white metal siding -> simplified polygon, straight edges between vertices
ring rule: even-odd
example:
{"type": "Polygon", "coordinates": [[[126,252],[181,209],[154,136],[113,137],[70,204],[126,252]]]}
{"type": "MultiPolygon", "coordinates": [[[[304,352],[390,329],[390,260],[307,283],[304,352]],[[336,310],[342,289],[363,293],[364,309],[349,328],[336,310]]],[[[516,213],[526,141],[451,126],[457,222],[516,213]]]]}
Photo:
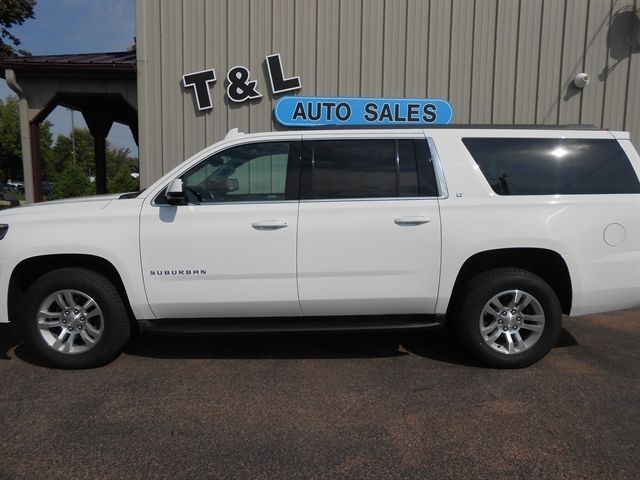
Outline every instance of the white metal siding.
{"type": "Polygon", "coordinates": [[[300,75],[303,95],[442,97],[454,104],[454,123],[589,123],[606,128],[631,130],[633,141],[640,142],[640,54],[620,46],[625,37],[621,14],[639,6],[637,0],[184,0],[137,0],[138,95],[140,126],[140,163],[143,186],[148,184],[192,154],[222,138],[229,128],[237,127],[246,132],[282,129],[273,121],[271,111],[277,99],[272,97],[263,58],[270,53],[281,53],[286,75],[300,75]],[[226,98],[226,72],[235,65],[248,66],[263,98],[235,105],[226,98]],[[211,91],[214,111],[197,112],[191,91],[181,87],[182,74],[215,67],[217,79],[211,91]],[[571,83],[577,72],[589,72],[593,82],[582,91],[575,90],[571,83]]]}

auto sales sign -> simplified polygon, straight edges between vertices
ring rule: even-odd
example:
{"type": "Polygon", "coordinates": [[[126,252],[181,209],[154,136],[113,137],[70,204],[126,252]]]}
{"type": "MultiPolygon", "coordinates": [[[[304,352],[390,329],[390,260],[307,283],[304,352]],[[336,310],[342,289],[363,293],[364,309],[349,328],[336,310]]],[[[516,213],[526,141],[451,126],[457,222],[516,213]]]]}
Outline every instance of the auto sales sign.
{"type": "Polygon", "coordinates": [[[447,101],[440,99],[410,98],[377,98],[355,97],[315,97],[287,96],[279,100],[274,109],[274,117],[282,125],[293,127],[338,126],[402,125],[407,126],[411,125],[420,126],[451,123],[453,116],[453,109],[447,101]]]}

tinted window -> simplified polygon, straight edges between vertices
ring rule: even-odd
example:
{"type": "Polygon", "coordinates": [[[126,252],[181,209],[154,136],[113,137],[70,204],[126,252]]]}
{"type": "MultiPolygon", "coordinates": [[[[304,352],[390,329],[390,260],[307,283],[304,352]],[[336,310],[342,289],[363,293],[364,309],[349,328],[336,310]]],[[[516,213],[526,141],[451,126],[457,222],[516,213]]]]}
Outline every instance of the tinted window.
{"type": "Polygon", "coordinates": [[[399,174],[400,196],[438,196],[438,190],[432,160],[426,140],[398,140],[399,158],[399,174]],[[403,169],[409,170],[409,163],[414,172],[413,176],[415,179],[415,171],[417,168],[418,176],[418,184],[414,186],[416,192],[409,194],[408,189],[412,187],[406,186],[404,192],[402,186],[407,184],[403,182],[403,169]]]}
{"type": "Polygon", "coordinates": [[[416,155],[413,140],[398,140],[398,196],[405,197],[416,197],[420,195],[419,188],[419,184],[417,180],[417,174],[416,155]]]}
{"type": "Polygon", "coordinates": [[[640,183],[626,155],[616,140],[602,139],[538,139],[516,138],[463,138],[463,142],[471,154],[494,191],[501,195],[593,194],[640,193],[640,183]]]}
{"type": "Polygon", "coordinates": [[[305,142],[306,155],[310,160],[304,175],[304,198],[329,199],[352,198],[373,198],[416,197],[420,195],[436,196],[435,179],[427,146],[425,140],[368,140],[338,140],[305,142]],[[425,175],[424,191],[418,177],[418,170],[425,175]],[[423,168],[417,168],[420,163],[423,168]]]}
{"type": "MultiPolygon", "coordinates": [[[[231,148],[212,156],[201,162],[182,176],[186,196],[189,203],[210,203],[285,200],[288,178],[292,176],[292,162],[297,165],[298,149],[288,142],[270,142],[243,145],[231,148]]],[[[155,203],[167,203],[162,196],[157,199],[155,203]]]]}
{"type": "Polygon", "coordinates": [[[396,149],[395,140],[337,140],[335,141],[316,141],[313,150],[311,168],[311,198],[360,198],[397,197],[396,170],[396,149]]]}

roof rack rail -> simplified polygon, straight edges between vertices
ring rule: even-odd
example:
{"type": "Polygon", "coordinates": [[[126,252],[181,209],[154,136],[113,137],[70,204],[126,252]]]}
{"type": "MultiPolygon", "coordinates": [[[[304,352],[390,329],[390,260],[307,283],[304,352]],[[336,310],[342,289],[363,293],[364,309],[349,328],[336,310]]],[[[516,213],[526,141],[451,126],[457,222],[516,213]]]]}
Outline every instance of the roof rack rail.
{"type": "Polygon", "coordinates": [[[542,130],[604,130],[594,124],[554,124],[550,125],[534,124],[448,124],[426,125],[406,125],[372,124],[370,125],[355,126],[347,125],[328,125],[306,126],[302,130],[313,130],[317,129],[328,130],[379,129],[399,128],[410,129],[519,129],[542,130]]]}

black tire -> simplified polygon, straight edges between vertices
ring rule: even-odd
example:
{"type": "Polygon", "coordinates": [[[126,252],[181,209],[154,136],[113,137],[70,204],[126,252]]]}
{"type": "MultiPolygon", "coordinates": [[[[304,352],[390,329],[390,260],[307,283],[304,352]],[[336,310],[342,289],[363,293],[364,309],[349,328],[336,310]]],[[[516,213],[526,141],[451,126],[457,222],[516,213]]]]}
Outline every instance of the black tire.
{"type": "Polygon", "coordinates": [[[484,272],[472,278],[466,285],[460,298],[461,302],[454,315],[455,331],[462,340],[469,353],[485,366],[496,368],[520,368],[528,366],[542,359],[555,346],[561,331],[562,311],[557,295],[546,282],[536,275],[528,271],[515,268],[501,268],[484,272]],[[508,305],[516,299],[515,290],[520,291],[521,299],[513,308],[508,305]],[[485,328],[486,342],[481,329],[481,324],[485,328]],[[501,305],[508,304],[503,308],[495,308],[496,304],[501,305]],[[496,314],[488,313],[497,310],[496,314]],[[510,348],[515,351],[509,353],[510,348]]]}
{"type": "MultiPolygon", "coordinates": [[[[76,268],[63,268],[46,274],[37,280],[26,293],[22,323],[25,334],[26,342],[33,352],[48,365],[59,368],[79,369],[96,367],[106,364],[118,355],[130,336],[130,325],[127,311],[120,295],[112,282],[102,275],[91,270],[76,268]],[[60,291],[71,291],[79,293],[70,295],[77,302],[89,297],[94,300],[97,307],[89,307],[87,317],[94,316],[88,319],[83,319],[71,312],[76,330],[68,349],[89,349],[78,353],[64,353],[51,346],[45,336],[50,339],[60,334],[71,326],[71,322],[65,319],[66,326],[55,326],[41,329],[38,325],[41,307],[45,301],[52,306],[47,311],[56,310],[61,302],[49,301],[55,293],[60,291]],[[86,323],[80,324],[80,322],[91,322],[100,334],[92,334],[87,337],[93,339],[94,343],[85,340],[79,333],[90,334],[86,323]],[[83,324],[85,331],[80,333],[83,324]]],[[[56,318],[50,318],[42,321],[57,322],[56,318]]],[[[64,336],[68,341],[71,337],[68,331],[64,336]]],[[[59,319],[61,324],[63,318],[61,309],[59,319]]]]}

